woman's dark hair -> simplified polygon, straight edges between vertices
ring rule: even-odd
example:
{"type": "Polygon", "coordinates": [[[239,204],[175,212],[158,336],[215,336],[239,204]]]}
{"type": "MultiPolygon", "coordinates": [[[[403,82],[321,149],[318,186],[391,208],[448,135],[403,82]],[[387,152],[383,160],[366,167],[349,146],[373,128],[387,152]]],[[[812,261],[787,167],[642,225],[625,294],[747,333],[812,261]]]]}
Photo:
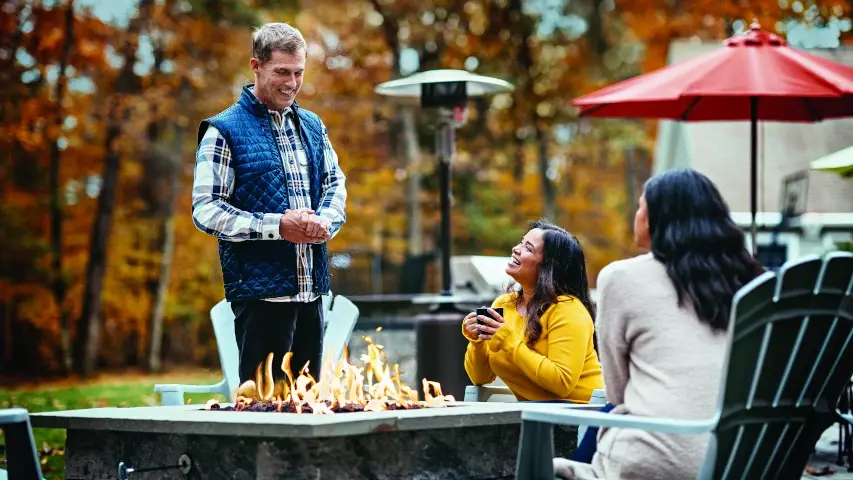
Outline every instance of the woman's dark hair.
{"type": "MultiPolygon", "coordinates": [[[[552,305],[556,304],[560,295],[570,295],[578,299],[585,307],[593,319],[595,318],[595,309],[589,290],[583,249],[576,238],[565,230],[543,219],[531,223],[528,230],[539,229],[543,231],[543,251],[535,288],[527,302],[526,344],[530,347],[539,340],[542,332],[541,317],[552,305]]],[[[523,289],[519,289],[514,301],[517,302],[524,294],[523,289]]],[[[515,292],[515,285],[510,285],[508,292],[515,292]]]]}
{"type": "Polygon", "coordinates": [[[692,169],[679,169],[665,172],[650,179],[645,183],[644,194],[647,206],[652,255],[665,265],[667,273],[674,285],[678,296],[679,307],[689,302],[699,318],[715,329],[727,329],[734,293],[764,270],[747,251],[744,234],[731,218],[729,208],[716,187],[706,176],[692,169]]]}

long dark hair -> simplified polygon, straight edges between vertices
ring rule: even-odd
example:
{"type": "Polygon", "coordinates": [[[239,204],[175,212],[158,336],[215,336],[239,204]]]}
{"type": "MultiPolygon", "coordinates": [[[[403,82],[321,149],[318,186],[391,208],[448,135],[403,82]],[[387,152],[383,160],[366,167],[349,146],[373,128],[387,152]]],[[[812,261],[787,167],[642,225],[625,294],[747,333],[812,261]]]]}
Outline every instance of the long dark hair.
{"type": "Polygon", "coordinates": [[[761,273],[764,268],[747,252],[744,234],[731,218],[729,208],[716,187],[706,176],[692,169],[679,169],[665,172],[648,180],[643,188],[647,206],[652,255],[665,265],[667,273],[677,291],[679,307],[688,301],[700,319],[716,330],[727,329],[733,297],[737,290],[761,273]]]}
{"type": "MultiPolygon", "coordinates": [[[[580,242],[565,230],[543,219],[530,223],[529,230],[540,228],[543,232],[543,245],[542,258],[539,268],[536,285],[527,302],[526,343],[532,347],[539,339],[542,333],[541,316],[558,301],[558,296],[570,295],[578,299],[588,311],[591,317],[595,319],[595,307],[591,299],[586,270],[584,253],[580,242]]],[[[526,294],[514,284],[509,287],[508,291],[518,293],[514,300],[515,304],[526,294]]]]}

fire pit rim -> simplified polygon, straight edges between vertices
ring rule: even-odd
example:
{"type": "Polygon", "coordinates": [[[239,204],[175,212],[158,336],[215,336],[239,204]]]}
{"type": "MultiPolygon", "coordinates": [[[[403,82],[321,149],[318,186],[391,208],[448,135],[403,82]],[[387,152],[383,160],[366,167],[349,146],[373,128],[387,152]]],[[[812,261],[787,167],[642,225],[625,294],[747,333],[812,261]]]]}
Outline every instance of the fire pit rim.
{"type": "Polygon", "coordinates": [[[344,413],[332,415],[322,415],[264,412],[208,411],[201,405],[134,407],[111,407],[36,413],[30,416],[34,428],[61,428],[70,430],[121,431],[187,435],[214,435],[248,437],[297,438],[337,437],[394,431],[473,427],[482,425],[519,424],[522,404],[509,403],[457,402],[453,406],[410,410],[344,413]]]}

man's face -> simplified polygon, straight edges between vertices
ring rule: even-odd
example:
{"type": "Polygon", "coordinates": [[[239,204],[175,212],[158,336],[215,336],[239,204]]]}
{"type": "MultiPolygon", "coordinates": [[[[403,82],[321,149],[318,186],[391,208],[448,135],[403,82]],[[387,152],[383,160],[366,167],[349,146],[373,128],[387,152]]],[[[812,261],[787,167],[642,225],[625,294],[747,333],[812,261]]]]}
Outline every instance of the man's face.
{"type": "Polygon", "coordinates": [[[261,63],[257,58],[251,58],[250,64],[255,74],[255,93],[259,100],[265,104],[270,110],[282,111],[293,103],[302,85],[306,59],[305,50],[300,50],[294,54],[289,54],[279,50],[274,50],[268,62],[261,63]]]}

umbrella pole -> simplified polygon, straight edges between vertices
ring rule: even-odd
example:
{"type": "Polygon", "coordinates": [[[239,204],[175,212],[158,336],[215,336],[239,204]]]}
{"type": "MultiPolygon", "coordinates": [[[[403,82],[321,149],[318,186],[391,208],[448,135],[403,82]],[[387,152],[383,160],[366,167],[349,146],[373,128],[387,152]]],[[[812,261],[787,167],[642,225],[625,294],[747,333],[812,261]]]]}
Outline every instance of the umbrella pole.
{"type": "Polygon", "coordinates": [[[757,138],[758,98],[754,96],[750,98],[750,133],[751,141],[750,164],[750,192],[751,214],[751,238],[752,246],[751,248],[753,257],[757,257],[757,178],[758,174],[757,169],[757,138]]]}

